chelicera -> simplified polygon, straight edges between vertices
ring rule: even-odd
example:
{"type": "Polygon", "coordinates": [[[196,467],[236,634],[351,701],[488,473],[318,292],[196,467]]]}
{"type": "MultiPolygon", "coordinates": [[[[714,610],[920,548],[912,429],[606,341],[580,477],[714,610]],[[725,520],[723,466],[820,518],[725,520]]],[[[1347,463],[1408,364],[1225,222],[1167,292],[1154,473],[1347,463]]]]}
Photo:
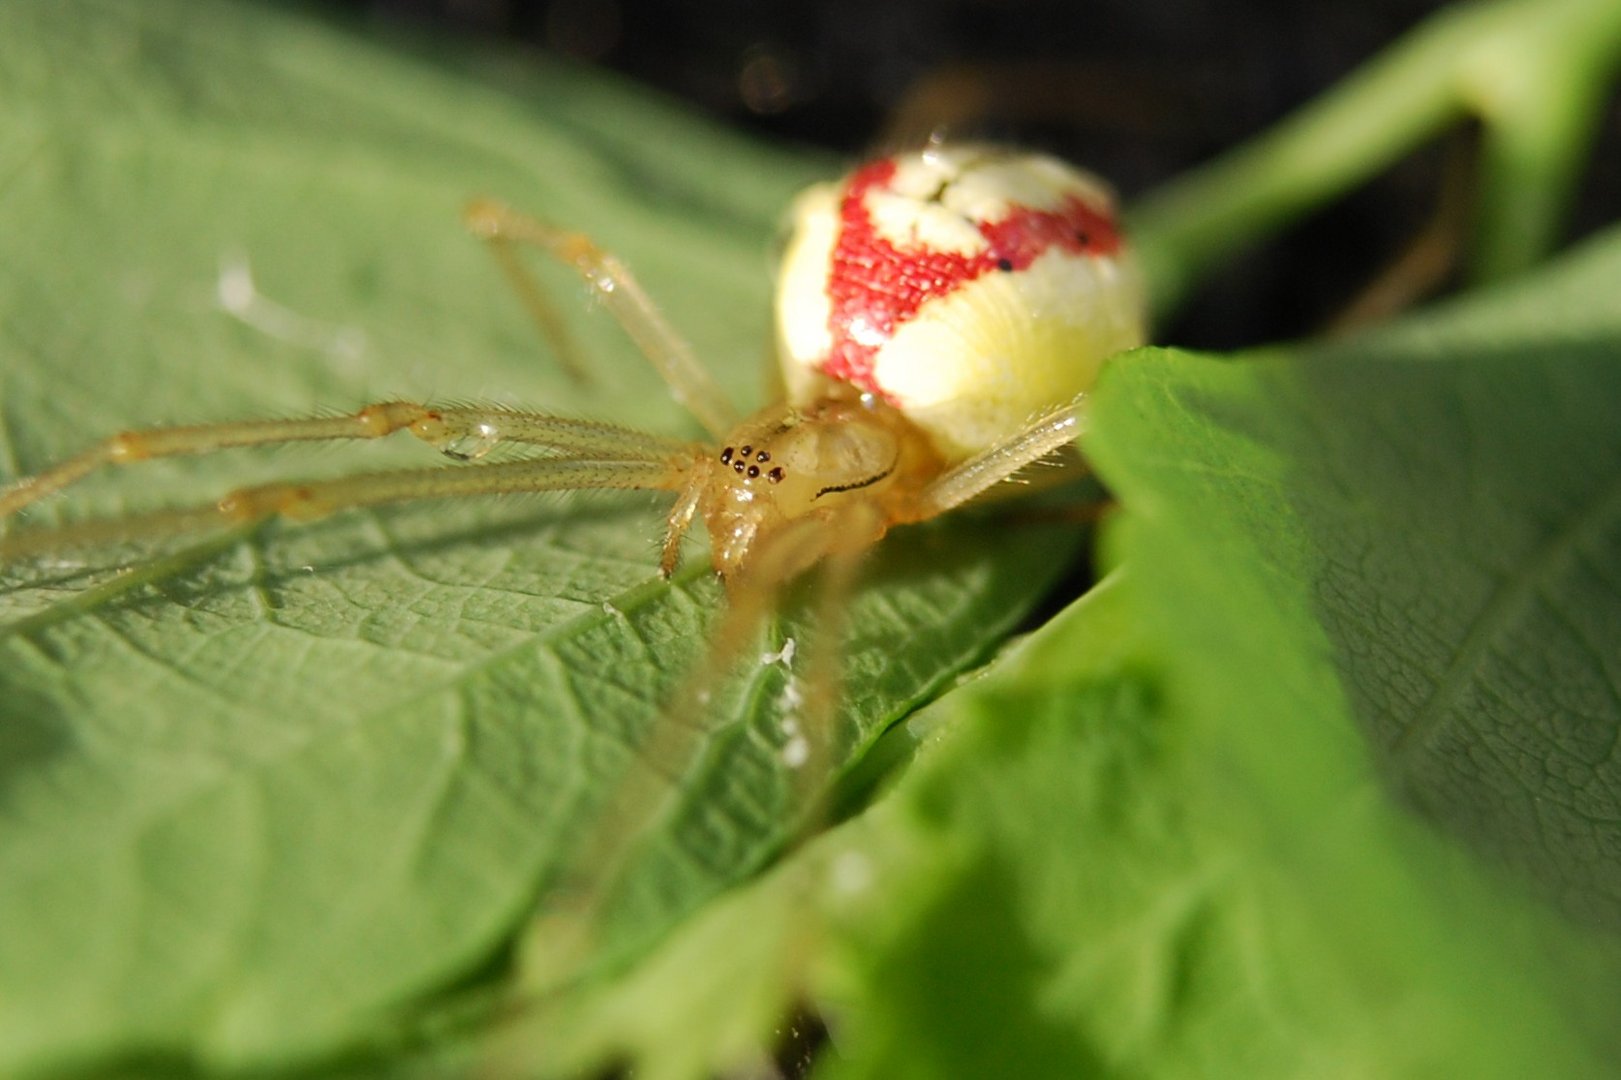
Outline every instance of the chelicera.
{"type": "Polygon", "coordinates": [[[796,203],[775,306],[784,398],[740,420],[715,382],[622,263],[587,239],[486,200],[471,205],[466,220],[526,291],[533,289],[513,253],[531,246],[575,268],[709,435],[699,442],[538,412],[394,401],[372,404],[344,416],[163,427],[120,433],[63,462],[0,489],[2,519],[106,466],[241,447],[316,440],[375,439],[404,430],[458,461],[456,466],[370,473],[306,483],[284,482],[241,488],[197,507],[14,532],[0,540],[0,560],[121,539],[185,534],[272,519],[309,520],[342,510],[417,499],[571,489],[655,489],[673,493],[659,569],[672,572],[684,533],[700,518],[709,533],[712,562],[737,606],[752,607],[819,560],[856,557],[892,527],[944,514],[1072,442],[1081,421],[1081,399],[1106,357],[1143,340],[1143,296],[1117,231],[1110,195],[1096,180],[1049,157],[978,146],[936,146],[867,163],[839,182],[810,189],[796,203]],[[533,457],[483,462],[492,448],[535,447],[533,457]]]}

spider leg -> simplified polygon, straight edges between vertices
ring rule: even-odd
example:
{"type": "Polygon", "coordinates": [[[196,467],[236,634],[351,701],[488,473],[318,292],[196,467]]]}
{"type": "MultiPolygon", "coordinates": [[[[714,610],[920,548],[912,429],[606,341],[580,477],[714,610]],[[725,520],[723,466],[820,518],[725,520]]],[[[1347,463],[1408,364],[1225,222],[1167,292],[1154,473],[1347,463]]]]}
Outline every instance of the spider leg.
{"type": "Polygon", "coordinates": [[[494,494],[585,489],[644,489],[679,490],[687,483],[692,459],[673,457],[663,461],[541,458],[481,465],[376,472],[322,481],[271,483],[236,489],[213,503],[21,531],[0,538],[0,562],[42,554],[60,549],[192,534],[231,527],[251,525],[273,518],[305,522],[344,510],[413,500],[494,494]]]}
{"type": "Polygon", "coordinates": [[[691,347],[666,320],[625,265],[581,233],[564,230],[517,211],[493,199],[477,199],[466,208],[463,219],[470,230],[489,243],[497,259],[547,336],[557,341],[559,335],[550,328],[558,321],[555,311],[532,277],[516,258],[512,247],[518,243],[533,246],[576,270],[656,369],[674,397],[715,437],[723,437],[735,424],[738,417],[711,374],[699,363],[691,347]]]}
{"type": "Polygon", "coordinates": [[[793,772],[798,802],[808,810],[802,824],[809,830],[823,824],[832,775],[837,765],[835,738],[839,702],[843,700],[844,664],[843,648],[850,600],[871,545],[859,539],[871,530],[882,533],[880,519],[871,505],[860,504],[841,515],[852,542],[837,542],[823,559],[813,605],[815,633],[801,649],[800,675],[789,686],[797,691],[797,710],[782,721],[788,740],[783,747],[783,761],[793,772]]]}
{"type": "Polygon", "coordinates": [[[490,407],[471,406],[440,408],[396,400],[369,405],[349,415],[152,428],[119,433],[39,473],[0,489],[0,518],[4,518],[106,466],[117,466],[154,458],[201,455],[224,449],[309,441],[380,438],[404,429],[457,460],[474,460],[501,443],[537,445],[568,454],[616,460],[659,461],[690,454],[689,444],[618,426],[490,407]]]}
{"type": "Polygon", "coordinates": [[[923,489],[908,515],[908,520],[923,520],[948,511],[987,491],[1025,467],[1069,445],[1079,433],[1084,422],[1081,400],[1052,411],[1033,422],[1020,433],[947,471],[923,489]]]}
{"type": "Polygon", "coordinates": [[[703,491],[702,484],[689,482],[673,505],[666,518],[667,526],[659,563],[660,575],[667,579],[673,574],[679,558],[681,541],[695,519],[703,491]]]}
{"type": "Polygon", "coordinates": [[[798,519],[762,541],[748,574],[728,582],[728,605],[711,637],[706,656],[684,680],[636,752],[634,761],[611,793],[578,857],[563,871],[548,922],[551,932],[565,937],[589,934],[634,859],[638,845],[661,818],[675,811],[683,789],[681,779],[698,766],[716,726],[711,716],[717,690],[742,664],[757,658],[756,645],[784,590],[808,566],[819,561],[823,568],[814,602],[817,634],[795,680],[798,705],[785,720],[782,760],[792,772],[792,802],[806,825],[816,821],[815,807],[832,762],[835,712],[841,663],[842,613],[864,554],[883,530],[877,506],[854,502],[824,516],[798,519]]]}
{"type": "Polygon", "coordinates": [[[512,241],[504,232],[480,225],[474,215],[485,209],[476,203],[465,211],[464,218],[470,230],[480,234],[505,279],[569,376],[579,384],[590,383],[589,372],[578,346],[558,308],[531,272],[524,266],[512,241]]]}
{"type": "Polygon", "coordinates": [[[682,739],[706,728],[705,713],[713,691],[752,651],[787,587],[810,566],[821,565],[814,602],[816,640],[806,651],[795,735],[804,739],[801,762],[793,766],[793,753],[785,757],[801,777],[814,783],[830,762],[833,713],[838,700],[839,654],[844,608],[864,557],[884,531],[883,515],[875,504],[852,500],[831,513],[798,519],[761,541],[753,551],[746,571],[728,580],[728,604],[705,659],[674,698],[669,709],[673,722],[664,726],[665,738],[682,739]]]}

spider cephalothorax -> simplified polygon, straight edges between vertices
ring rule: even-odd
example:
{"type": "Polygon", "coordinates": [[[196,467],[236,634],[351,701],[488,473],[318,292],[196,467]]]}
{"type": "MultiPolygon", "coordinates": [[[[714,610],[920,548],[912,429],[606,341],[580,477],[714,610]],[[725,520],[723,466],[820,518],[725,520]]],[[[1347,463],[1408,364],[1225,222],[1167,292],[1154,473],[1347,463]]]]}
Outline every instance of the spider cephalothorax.
{"type": "Polygon", "coordinates": [[[781,544],[779,572],[790,575],[817,561],[830,543],[872,543],[893,523],[915,518],[907,504],[929,477],[940,475],[940,459],[929,440],[896,409],[870,394],[854,393],[847,384],[834,384],[824,396],[805,406],[779,405],[764,410],[737,426],[717,453],[706,455],[696,466],[690,482],[697,492],[697,508],[708,530],[715,569],[730,582],[752,564],[761,545],[781,544]],[[837,523],[851,503],[859,503],[875,511],[842,523],[863,532],[858,539],[846,531],[835,538],[821,523],[837,523]],[[778,535],[792,535],[792,540],[773,540],[778,535]]]}

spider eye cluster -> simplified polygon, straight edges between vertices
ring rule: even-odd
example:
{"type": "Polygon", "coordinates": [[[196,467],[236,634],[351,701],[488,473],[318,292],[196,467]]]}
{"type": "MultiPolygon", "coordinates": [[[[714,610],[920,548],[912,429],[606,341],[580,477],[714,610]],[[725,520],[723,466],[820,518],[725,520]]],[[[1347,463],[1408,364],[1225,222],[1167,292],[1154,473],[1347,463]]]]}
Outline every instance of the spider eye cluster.
{"type": "Polygon", "coordinates": [[[785,476],[782,466],[772,466],[765,468],[771,460],[770,451],[762,448],[757,450],[751,445],[747,444],[740,447],[726,446],[718,457],[721,464],[730,466],[736,474],[750,480],[758,478],[763,474],[769,483],[779,483],[785,476]]]}

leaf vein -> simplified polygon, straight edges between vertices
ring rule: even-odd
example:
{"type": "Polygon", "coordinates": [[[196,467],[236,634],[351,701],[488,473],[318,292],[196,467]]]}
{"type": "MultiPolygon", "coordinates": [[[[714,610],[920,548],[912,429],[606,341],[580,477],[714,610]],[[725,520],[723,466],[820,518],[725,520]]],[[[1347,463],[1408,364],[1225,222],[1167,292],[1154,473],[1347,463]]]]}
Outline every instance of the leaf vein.
{"type": "Polygon", "coordinates": [[[1487,658],[1492,646],[1540,595],[1543,584],[1561,570],[1602,527],[1621,517],[1621,474],[1617,474],[1589,504],[1567,519],[1563,527],[1553,530],[1517,573],[1511,573],[1487,600],[1432,691],[1390,748],[1390,759],[1398,774],[1406,776],[1417,767],[1419,754],[1428,747],[1487,658]]]}

